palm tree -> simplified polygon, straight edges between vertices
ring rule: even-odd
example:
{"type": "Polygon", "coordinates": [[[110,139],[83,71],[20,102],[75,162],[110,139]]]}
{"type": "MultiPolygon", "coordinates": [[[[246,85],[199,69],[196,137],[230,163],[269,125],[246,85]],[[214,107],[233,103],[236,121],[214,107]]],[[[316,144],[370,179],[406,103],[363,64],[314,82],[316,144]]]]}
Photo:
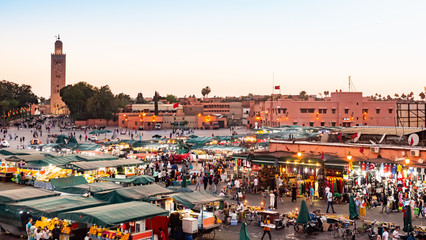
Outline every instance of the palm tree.
{"type": "Polygon", "coordinates": [[[424,101],[426,97],[426,94],[423,92],[422,91],[419,95],[422,100],[424,101]]]}
{"type": "Polygon", "coordinates": [[[207,86],[201,90],[201,92],[203,96],[203,97],[208,96],[208,95],[211,91],[210,87],[208,86],[207,86]]]}

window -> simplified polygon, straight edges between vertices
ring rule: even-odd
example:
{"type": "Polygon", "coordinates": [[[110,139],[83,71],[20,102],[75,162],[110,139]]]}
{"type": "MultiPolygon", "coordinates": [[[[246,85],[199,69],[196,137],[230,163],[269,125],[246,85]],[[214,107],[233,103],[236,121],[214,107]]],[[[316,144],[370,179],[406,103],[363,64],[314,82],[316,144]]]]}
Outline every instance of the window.
{"type": "Polygon", "coordinates": [[[138,124],[138,122],[136,120],[135,123],[136,127],[138,124]]]}
{"type": "Polygon", "coordinates": [[[283,109],[279,108],[277,109],[278,113],[278,114],[283,113],[285,114],[287,111],[287,109],[285,108],[281,108],[283,109]]]}
{"type": "Polygon", "coordinates": [[[299,123],[297,122],[293,122],[293,125],[297,125],[299,123]]]}
{"type": "Polygon", "coordinates": [[[392,114],[393,113],[393,109],[389,109],[389,114],[392,114]]]}
{"type": "Polygon", "coordinates": [[[312,127],[314,126],[314,122],[310,122],[309,124],[311,128],[312,127]]]}
{"type": "Polygon", "coordinates": [[[349,109],[345,109],[345,114],[348,114],[349,113],[349,109]]]}
{"type": "Polygon", "coordinates": [[[325,122],[321,122],[321,126],[325,126],[325,122]]]}
{"type": "Polygon", "coordinates": [[[332,109],[332,114],[336,114],[336,109],[332,109]]]}
{"type": "Polygon", "coordinates": [[[376,109],[376,114],[380,114],[380,109],[376,109]]]}
{"type": "Polygon", "coordinates": [[[327,109],[319,109],[319,113],[322,114],[326,114],[327,113],[327,109]]]}
{"type": "Polygon", "coordinates": [[[344,122],[343,125],[343,127],[351,127],[351,123],[349,122],[344,122]]]}
{"type": "Polygon", "coordinates": [[[362,112],[364,114],[368,114],[368,109],[363,109],[362,112]]]}
{"type": "Polygon", "coordinates": [[[122,124],[126,123],[125,122],[125,120],[122,120],[122,124]]]}
{"type": "Polygon", "coordinates": [[[336,126],[336,122],[332,122],[332,127],[335,127],[336,126]]]}
{"type": "Polygon", "coordinates": [[[315,109],[314,108],[310,108],[306,109],[307,108],[301,108],[300,111],[302,113],[314,113],[315,111],[315,109]]]}

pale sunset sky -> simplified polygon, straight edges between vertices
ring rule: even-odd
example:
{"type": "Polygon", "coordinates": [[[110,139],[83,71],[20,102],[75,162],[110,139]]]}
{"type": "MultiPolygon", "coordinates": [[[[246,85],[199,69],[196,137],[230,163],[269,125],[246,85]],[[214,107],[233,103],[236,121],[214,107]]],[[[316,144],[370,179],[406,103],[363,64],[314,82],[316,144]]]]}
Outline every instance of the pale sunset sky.
{"type": "Polygon", "coordinates": [[[275,1],[245,0],[238,1],[226,0],[202,1],[198,0],[86,1],[26,1],[0,0],[0,79],[32,85],[34,92],[39,96],[50,97],[50,56],[54,49],[55,35],[60,34],[67,57],[67,85],[85,81],[96,86],[109,85],[115,94],[123,92],[135,97],[138,92],[151,97],[156,89],[161,95],[172,94],[179,96],[194,94],[201,97],[201,89],[208,85],[212,90],[210,96],[237,96],[249,94],[270,94],[272,90],[272,76],[275,71],[275,85],[281,85],[281,94],[298,94],[302,89],[313,95],[327,90],[348,89],[347,79],[350,74],[357,90],[369,95],[376,93],[387,94],[415,92],[416,99],[426,84],[426,1],[366,1],[327,1],[279,0],[275,1]]]}

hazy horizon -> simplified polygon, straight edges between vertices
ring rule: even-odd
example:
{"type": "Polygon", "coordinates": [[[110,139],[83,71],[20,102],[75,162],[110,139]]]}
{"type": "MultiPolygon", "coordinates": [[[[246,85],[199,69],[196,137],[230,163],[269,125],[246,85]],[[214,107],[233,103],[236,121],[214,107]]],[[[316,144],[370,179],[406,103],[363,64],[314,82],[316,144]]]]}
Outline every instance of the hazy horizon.
{"type": "Polygon", "coordinates": [[[353,2],[331,1],[182,1],[76,1],[68,2],[46,1],[0,1],[0,11],[4,20],[0,24],[2,35],[0,47],[0,79],[31,85],[38,96],[50,98],[50,56],[53,50],[56,35],[60,34],[67,57],[66,82],[70,84],[85,81],[95,86],[109,85],[114,93],[124,92],[134,98],[141,91],[145,97],[152,97],[157,90],[161,95],[173,94],[179,97],[191,95],[201,96],[201,89],[209,85],[212,90],[209,96],[239,96],[249,94],[271,94],[273,85],[272,80],[275,72],[275,85],[280,85],[282,94],[297,94],[303,90],[312,95],[338,89],[348,90],[348,76],[351,75],[357,91],[363,92],[365,96],[376,94],[389,95],[414,92],[416,100],[426,84],[426,34],[424,30],[426,1],[361,1],[353,2]]]}

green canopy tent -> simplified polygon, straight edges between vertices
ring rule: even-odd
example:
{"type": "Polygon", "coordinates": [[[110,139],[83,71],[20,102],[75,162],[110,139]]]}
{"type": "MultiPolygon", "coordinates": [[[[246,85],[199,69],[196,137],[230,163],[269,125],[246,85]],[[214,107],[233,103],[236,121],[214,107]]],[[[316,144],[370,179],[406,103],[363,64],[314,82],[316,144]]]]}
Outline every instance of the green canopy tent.
{"type": "Polygon", "coordinates": [[[249,235],[247,228],[247,226],[245,222],[244,221],[241,225],[240,233],[240,237],[239,240],[250,240],[249,235]]]}
{"type": "Polygon", "coordinates": [[[179,188],[170,186],[166,188],[174,191],[177,192],[195,192],[191,189],[186,187],[185,188],[181,187],[179,188]]]}
{"type": "Polygon", "coordinates": [[[108,204],[106,202],[102,201],[92,198],[85,198],[78,196],[57,196],[55,197],[51,197],[49,198],[32,200],[19,202],[6,205],[6,209],[11,212],[18,212],[23,211],[28,212],[34,217],[42,217],[52,218],[57,217],[58,213],[63,212],[70,211],[92,207],[108,204]]]}
{"type": "Polygon", "coordinates": [[[86,184],[88,183],[85,178],[84,176],[70,176],[72,177],[60,178],[50,179],[51,184],[54,186],[54,189],[59,189],[63,187],[68,187],[77,185],[86,184]]]}
{"type": "Polygon", "coordinates": [[[87,171],[101,169],[99,168],[114,167],[135,166],[144,164],[141,160],[133,159],[122,159],[118,160],[114,160],[94,161],[89,161],[91,162],[83,161],[71,163],[65,165],[65,168],[70,169],[81,171],[87,171]]]}
{"type": "Polygon", "coordinates": [[[173,195],[172,198],[179,203],[188,208],[193,208],[199,205],[210,203],[212,202],[223,201],[224,199],[211,194],[205,191],[197,191],[195,192],[185,193],[181,193],[173,195]]]}
{"type": "Polygon", "coordinates": [[[310,219],[309,211],[307,206],[305,200],[302,200],[301,205],[299,211],[299,213],[297,218],[296,223],[303,224],[307,223],[310,219]]]}
{"type": "Polygon", "coordinates": [[[61,134],[62,135],[58,135],[56,138],[55,144],[56,143],[57,144],[66,144],[67,141],[66,141],[69,137],[65,135],[61,134]]]}
{"type": "Polygon", "coordinates": [[[69,139],[67,144],[78,144],[78,143],[75,137],[73,136],[72,135],[69,139]]]}
{"type": "Polygon", "coordinates": [[[193,138],[197,138],[199,136],[195,135],[191,135],[188,137],[192,139],[193,138]]]}
{"type": "Polygon", "coordinates": [[[6,203],[17,202],[27,200],[43,198],[51,197],[60,195],[60,193],[55,192],[37,188],[31,188],[26,188],[16,189],[10,190],[0,191],[0,203],[6,203]]]}
{"type": "Polygon", "coordinates": [[[109,205],[90,208],[68,212],[60,213],[58,217],[64,219],[80,222],[94,224],[98,226],[105,227],[113,227],[122,223],[132,222],[150,218],[157,216],[168,216],[169,212],[166,210],[149,203],[132,201],[132,202],[113,204],[109,205]]]}
{"type": "MultiPolygon", "coordinates": [[[[80,154],[76,155],[76,156],[79,160],[88,162],[93,161],[106,161],[117,160],[120,159],[116,156],[111,155],[107,154],[98,154],[94,155],[80,154]]],[[[98,144],[97,146],[99,146],[98,144]]]]}
{"type": "Polygon", "coordinates": [[[359,215],[358,215],[355,202],[352,196],[351,198],[350,196],[349,201],[349,215],[351,216],[349,216],[351,220],[355,220],[359,219],[359,215]]]}
{"type": "Polygon", "coordinates": [[[146,175],[136,175],[134,176],[133,176],[121,179],[122,178],[114,178],[104,177],[97,179],[100,181],[105,181],[116,182],[125,184],[144,185],[148,184],[153,183],[155,179],[153,177],[146,175]]]}
{"type": "Polygon", "coordinates": [[[122,187],[121,185],[109,182],[98,182],[96,183],[86,184],[82,184],[70,186],[65,186],[58,188],[55,189],[56,191],[63,192],[71,194],[77,194],[94,193],[109,190],[120,188],[122,187]]]}
{"type": "Polygon", "coordinates": [[[412,225],[412,221],[411,206],[409,205],[406,206],[406,211],[404,220],[404,224],[403,231],[409,233],[410,233],[415,230],[414,229],[412,225]]]}
{"type": "Polygon", "coordinates": [[[120,203],[132,201],[148,201],[152,198],[159,195],[170,194],[175,192],[174,190],[168,189],[156,184],[148,184],[150,185],[145,185],[128,187],[95,193],[94,196],[95,198],[113,203],[120,203]]]}

